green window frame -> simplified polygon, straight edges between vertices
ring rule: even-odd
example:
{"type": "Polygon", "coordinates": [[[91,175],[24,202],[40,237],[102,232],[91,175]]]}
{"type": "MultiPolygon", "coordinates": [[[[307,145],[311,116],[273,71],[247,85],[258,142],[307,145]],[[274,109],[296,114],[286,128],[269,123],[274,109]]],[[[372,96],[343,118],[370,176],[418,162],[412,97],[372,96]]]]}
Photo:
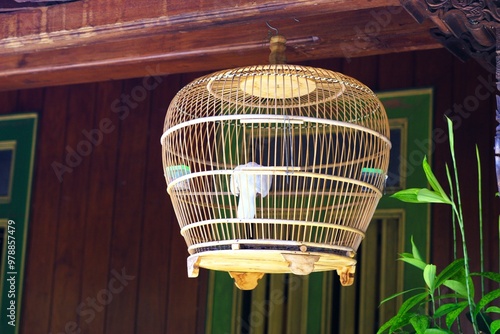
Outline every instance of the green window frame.
{"type": "Polygon", "coordinates": [[[25,265],[25,257],[28,229],[28,223],[35,148],[38,115],[33,113],[10,115],[0,116],[0,150],[12,150],[11,161],[3,166],[10,164],[10,168],[3,168],[3,173],[8,173],[3,181],[7,180],[7,194],[0,197],[0,247],[0,312],[2,316],[0,320],[0,334],[14,334],[19,333],[23,282],[25,265]]]}

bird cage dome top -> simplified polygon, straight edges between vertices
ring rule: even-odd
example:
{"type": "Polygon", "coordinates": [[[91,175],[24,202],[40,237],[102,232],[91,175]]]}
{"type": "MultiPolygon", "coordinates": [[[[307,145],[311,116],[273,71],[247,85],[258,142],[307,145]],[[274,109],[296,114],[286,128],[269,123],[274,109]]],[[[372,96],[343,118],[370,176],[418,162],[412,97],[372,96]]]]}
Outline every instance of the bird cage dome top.
{"type": "Polygon", "coordinates": [[[188,275],[196,277],[199,267],[229,271],[239,287],[245,289],[253,288],[263,273],[284,273],[307,274],[313,271],[337,270],[343,284],[351,284],[356,262],[355,255],[383,191],[388,166],[390,145],[388,120],[383,105],[370,89],[353,78],[328,70],[296,65],[272,64],[224,70],[196,79],[178,92],[168,108],[162,138],[163,162],[167,186],[181,230],[189,250],[188,275]]]}
{"type": "Polygon", "coordinates": [[[389,132],[386,113],[380,101],[369,88],[355,79],[337,72],[306,66],[282,64],[245,67],[217,72],[195,80],[180,90],[172,102],[165,123],[165,130],[180,124],[201,118],[234,115],[238,117],[243,116],[250,119],[257,115],[269,115],[281,120],[285,117],[306,117],[357,124],[388,138],[389,132]]]}

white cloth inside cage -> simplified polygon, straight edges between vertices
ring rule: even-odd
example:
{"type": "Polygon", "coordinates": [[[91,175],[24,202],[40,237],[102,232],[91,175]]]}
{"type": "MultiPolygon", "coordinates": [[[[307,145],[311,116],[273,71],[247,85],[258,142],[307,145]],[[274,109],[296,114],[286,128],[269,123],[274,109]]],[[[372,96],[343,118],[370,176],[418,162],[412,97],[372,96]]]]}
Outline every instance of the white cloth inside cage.
{"type": "Polygon", "coordinates": [[[254,162],[250,162],[246,164],[237,166],[234,170],[234,172],[231,176],[230,185],[230,189],[231,193],[239,197],[237,217],[239,219],[253,219],[256,214],[256,194],[260,193],[262,197],[266,197],[270,190],[272,182],[272,176],[270,175],[255,174],[254,172],[256,168],[261,168],[262,166],[254,162]],[[245,171],[246,167],[250,170],[245,171]]]}

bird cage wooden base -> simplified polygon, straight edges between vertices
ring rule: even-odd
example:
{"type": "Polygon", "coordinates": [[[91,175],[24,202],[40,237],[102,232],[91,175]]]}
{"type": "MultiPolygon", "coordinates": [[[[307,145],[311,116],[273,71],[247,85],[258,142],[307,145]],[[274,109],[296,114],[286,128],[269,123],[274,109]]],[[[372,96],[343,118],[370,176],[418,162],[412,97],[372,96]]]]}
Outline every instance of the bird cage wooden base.
{"type": "Polygon", "coordinates": [[[184,238],[188,247],[188,275],[196,278],[199,268],[228,271],[241,289],[253,288],[263,273],[281,273],[308,274],[315,271],[338,270],[343,285],[352,284],[356,264],[355,255],[382,194],[388,166],[390,145],[388,120],[382,104],[371,90],[354,79],[335,72],[303,66],[287,65],[265,65],[222,71],[197,79],[185,87],[176,95],[168,109],[162,139],[164,168],[168,191],[184,238]]]}
{"type": "MultiPolygon", "coordinates": [[[[320,252],[294,251],[243,249],[238,249],[241,244],[233,244],[233,250],[227,250],[207,251],[189,256],[187,261],[188,273],[188,277],[197,277],[200,267],[213,270],[227,271],[235,280],[237,287],[243,290],[250,290],[255,288],[259,279],[263,277],[264,273],[277,274],[290,273],[298,275],[307,275],[313,272],[329,271],[336,270],[340,277],[341,284],[345,286],[353,285],[356,260],[352,257],[348,257],[320,252]]],[[[301,246],[304,250],[307,247],[301,246]]]]}

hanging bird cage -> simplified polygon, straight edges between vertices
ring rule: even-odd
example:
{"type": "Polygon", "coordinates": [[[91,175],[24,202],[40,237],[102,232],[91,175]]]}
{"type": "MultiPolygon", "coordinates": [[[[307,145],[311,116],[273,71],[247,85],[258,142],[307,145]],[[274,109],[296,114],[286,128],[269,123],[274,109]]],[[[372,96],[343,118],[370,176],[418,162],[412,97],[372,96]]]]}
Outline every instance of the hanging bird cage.
{"type": "Polygon", "coordinates": [[[253,289],[264,273],[290,273],[305,275],[315,271],[337,270],[343,285],[352,285],[356,265],[355,254],[364,236],[383,191],[388,167],[390,146],[388,121],[383,105],[369,88],[352,78],[332,71],[305,66],[272,64],[221,71],[195,80],[179,91],[168,108],[162,138],[163,162],[167,188],[184,238],[188,247],[188,276],[196,277],[200,268],[228,271],[240,289],[253,289]]]}

